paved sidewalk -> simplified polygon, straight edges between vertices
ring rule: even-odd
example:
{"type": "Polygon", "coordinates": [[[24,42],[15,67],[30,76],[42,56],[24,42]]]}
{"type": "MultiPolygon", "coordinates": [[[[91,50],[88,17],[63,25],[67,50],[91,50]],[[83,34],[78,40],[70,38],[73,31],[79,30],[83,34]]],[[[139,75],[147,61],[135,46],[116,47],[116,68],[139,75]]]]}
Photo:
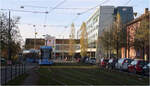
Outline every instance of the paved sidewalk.
{"type": "Polygon", "coordinates": [[[39,69],[37,67],[27,72],[29,75],[28,76],[24,81],[22,85],[37,85],[38,83],[39,76],[38,75],[35,71],[35,70],[39,69]]]}

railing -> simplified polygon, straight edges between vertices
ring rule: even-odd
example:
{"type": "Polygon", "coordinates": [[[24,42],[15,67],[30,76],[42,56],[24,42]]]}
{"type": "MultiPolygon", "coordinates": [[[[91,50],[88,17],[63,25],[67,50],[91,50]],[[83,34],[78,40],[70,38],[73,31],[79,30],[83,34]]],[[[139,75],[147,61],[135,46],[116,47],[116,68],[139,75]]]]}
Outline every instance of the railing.
{"type": "Polygon", "coordinates": [[[3,66],[1,68],[1,78],[0,76],[1,82],[0,83],[1,85],[5,84],[9,81],[14,79],[16,77],[23,74],[29,70],[30,69],[34,67],[35,66],[30,66],[27,64],[17,64],[13,65],[9,65],[3,66]]]}

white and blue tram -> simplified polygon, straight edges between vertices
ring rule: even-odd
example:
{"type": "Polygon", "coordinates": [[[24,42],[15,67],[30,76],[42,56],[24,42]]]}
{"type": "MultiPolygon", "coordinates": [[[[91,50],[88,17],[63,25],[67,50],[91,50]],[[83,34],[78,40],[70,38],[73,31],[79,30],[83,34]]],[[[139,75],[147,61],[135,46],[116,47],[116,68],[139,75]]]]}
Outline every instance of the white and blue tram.
{"type": "Polygon", "coordinates": [[[39,61],[39,65],[52,65],[54,63],[52,59],[52,47],[50,46],[42,46],[40,47],[41,55],[39,61]]]}

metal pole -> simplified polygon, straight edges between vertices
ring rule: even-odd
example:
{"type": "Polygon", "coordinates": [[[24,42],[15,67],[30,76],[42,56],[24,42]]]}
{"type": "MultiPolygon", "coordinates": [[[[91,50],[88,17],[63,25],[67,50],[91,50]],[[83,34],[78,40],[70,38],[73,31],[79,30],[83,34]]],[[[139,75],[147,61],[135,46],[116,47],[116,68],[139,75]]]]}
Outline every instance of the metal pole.
{"type": "Polygon", "coordinates": [[[54,42],[53,46],[54,44],[54,56],[56,60],[56,54],[55,45],[55,41],[56,41],[54,37],[53,43],[54,42]]]}
{"type": "Polygon", "coordinates": [[[35,29],[35,34],[34,45],[34,49],[36,49],[36,27],[35,29]]]}
{"type": "Polygon", "coordinates": [[[5,85],[7,82],[7,64],[5,67],[5,85]]]}
{"type": "Polygon", "coordinates": [[[91,51],[92,47],[92,43],[91,41],[90,53],[90,59],[92,55],[92,49],[91,51]]]}
{"type": "Polygon", "coordinates": [[[20,64],[17,65],[19,65],[18,69],[19,67],[19,73],[18,73],[20,76],[20,64]]]}
{"type": "Polygon", "coordinates": [[[26,67],[25,69],[26,65],[24,63],[24,74],[26,71],[26,67]]]}
{"type": "Polygon", "coordinates": [[[23,63],[22,65],[22,75],[23,73],[23,63]]]}
{"type": "MultiPolygon", "coordinates": [[[[1,36],[0,45],[0,58],[2,54],[1,55],[2,52],[1,51],[2,45],[1,47],[2,39],[2,32],[0,35],[1,36]]],[[[2,29],[3,22],[1,20],[1,28],[0,29],[2,29]]]]}
{"type": "Polygon", "coordinates": [[[11,81],[12,79],[12,65],[10,66],[11,68],[11,81]]]}
{"type": "Polygon", "coordinates": [[[16,69],[17,71],[16,65],[15,63],[14,67],[15,65],[15,77],[17,76],[17,72],[16,69]]]}
{"type": "Polygon", "coordinates": [[[63,60],[64,58],[64,35],[63,38],[63,46],[62,44],[63,48],[62,47],[63,50],[63,60]]]}
{"type": "Polygon", "coordinates": [[[9,9],[9,23],[8,36],[8,59],[11,60],[11,49],[10,45],[11,37],[11,32],[10,34],[11,30],[11,23],[10,16],[11,14],[9,9]]]}

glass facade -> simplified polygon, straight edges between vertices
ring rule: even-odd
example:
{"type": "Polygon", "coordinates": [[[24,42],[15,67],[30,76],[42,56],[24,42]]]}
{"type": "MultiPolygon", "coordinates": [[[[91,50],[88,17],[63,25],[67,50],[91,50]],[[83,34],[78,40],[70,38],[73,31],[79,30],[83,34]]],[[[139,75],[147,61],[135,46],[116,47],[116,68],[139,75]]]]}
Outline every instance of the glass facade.
{"type": "Polygon", "coordinates": [[[121,6],[123,7],[119,7],[115,8],[114,13],[116,17],[117,13],[121,14],[120,15],[122,24],[125,24],[133,20],[134,19],[133,12],[133,8],[131,7],[127,7],[121,6]]]}

